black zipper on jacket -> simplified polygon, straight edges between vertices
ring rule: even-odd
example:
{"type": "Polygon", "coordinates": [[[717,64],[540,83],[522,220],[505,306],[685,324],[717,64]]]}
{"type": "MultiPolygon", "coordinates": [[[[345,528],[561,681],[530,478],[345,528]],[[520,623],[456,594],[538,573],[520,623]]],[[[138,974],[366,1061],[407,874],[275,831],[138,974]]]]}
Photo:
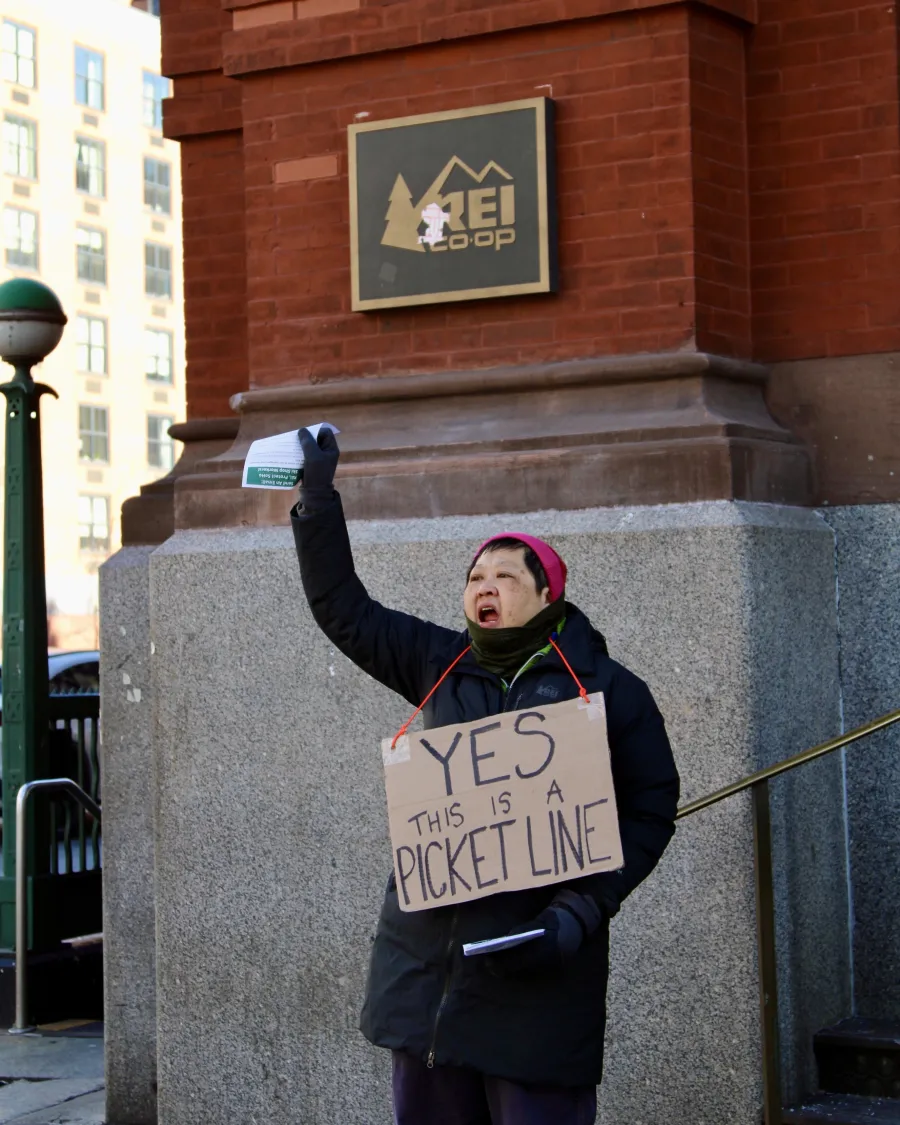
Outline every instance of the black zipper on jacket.
{"type": "Polygon", "coordinates": [[[521,684],[522,680],[532,672],[540,665],[538,661],[518,677],[506,692],[501,713],[513,711],[517,709],[517,705],[521,700],[522,696],[521,687],[515,694],[516,705],[513,704],[513,687],[517,687],[521,684]]]}
{"type": "MultiPolygon", "coordinates": [[[[536,661],[517,676],[504,695],[503,705],[500,713],[510,712],[518,709],[522,699],[522,691],[520,686],[527,677],[537,673],[546,672],[548,666],[541,667],[541,661],[536,661]],[[513,687],[520,688],[515,693],[515,703],[513,703],[513,687]]],[[[557,665],[549,665],[550,669],[554,671],[559,670],[557,665]]],[[[561,702],[565,700],[557,700],[561,702]]]]}
{"type": "Polygon", "coordinates": [[[444,984],[441,998],[435,1016],[431,1044],[427,1060],[427,1068],[432,1069],[434,1065],[436,1042],[439,1023],[449,997],[452,975],[452,956],[457,925],[459,908],[454,906],[451,922],[448,941],[446,949],[446,963],[444,984]]]}

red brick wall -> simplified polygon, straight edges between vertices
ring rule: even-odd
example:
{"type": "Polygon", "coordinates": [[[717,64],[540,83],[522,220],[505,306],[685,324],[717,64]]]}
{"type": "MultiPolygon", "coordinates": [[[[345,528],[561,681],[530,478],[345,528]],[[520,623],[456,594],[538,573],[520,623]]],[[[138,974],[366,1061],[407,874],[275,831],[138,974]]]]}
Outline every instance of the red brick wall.
{"type": "Polygon", "coordinates": [[[188,419],[229,416],[228,398],[246,387],[248,378],[243,144],[240,132],[226,132],[192,137],[182,142],[182,180],[184,196],[184,279],[187,356],[187,415],[188,419]]]}
{"type": "Polygon", "coordinates": [[[900,176],[898,101],[897,16],[894,4],[859,0],[760,0],[760,23],[750,34],[748,94],[753,270],[754,351],[759,358],[770,360],[859,354],[900,349],[900,284],[897,265],[900,240],[900,176]]]}
{"type": "Polygon", "coordinates": [[[690,347],[769,360],[882,351],[900,347],[900,311],[894,266],[900,224],[897,91],[897,15],[891,6],[864,0],[760,0],[758,11],[748,0],[650,7],[640,0],[616,14],[617,0],[555,0],[551,3],[470,0],[362,0],[359,10],[232,31],[232,6],[246,12],[270,10],[247,0],[164,0],[164,70],[179,77],[166,131],[190,140],[227,129],[235,136],[187,160],[201,225],[188,255],[191,415],[229,394],[241,380],[237,272],[230,305],[207,306],[239,249],[237,130],[243,128],[249,351],[242,385],[538,360],[596,354],[690,347]],[[558,111],[561,295],[373,313],[350,313],[346,128],[360,112],[374,119],[537,95],[552,93],[558,111]],[[337,174],[275,184],[276,163],[324,158],[336,162],[337,174]],[[202,167],[213,151],[226,187],[220,207],[202,167]],[[220,354],[230,361],[216,376],[220,354]]]}
{"type": "Polygon", "coordinates": [[[230,416],[229,396],[247,387],[246,257],[243,148],[239,83],[223,75],[222,35],[231,27],[230,13],[223,10],[221,0],[162,0],[163,72],[175,78],[174,97],[164,104],[165,135],[181,140],[184,237],[184,282],[187,353],[187,415],[188,419],[230,416]]]}
{"type": "Polygon", "coordinates": [[[693,236],[697,318],[697,344],[700,349],[727,355],[751,356],[749,212],[745,106],[745,29],[698,9],[690,13],[691,141],[695,228],[693,236]]]}
{"type": "Polygon", "coordinates": [[[161,0],[162,60],[162,73],[173,78],[182,75],[221,71],[224,65],[222,46],[223,36],[230,31],[232,23],[231,13],[224,10],[221,0],[161,0]]]}
{"type": "Polygon", "coordinates": [[[672,7],[655,12],[525,31],[242,78],[247,195],[250,369],[254,386],[362,374],[477,366],[681,347],[695,338],[691,227],[692,215],[687,10],[672,7]],[[346,131],[358,112],[376,119],[538,96],[551,93],[556,105],[562,291],[558,297],[491,301],[364,314],[350,312],[349,236],[346,131]],[[275,162],[338,153],[339,175],[286,185],[272,182],[275,162]]]}

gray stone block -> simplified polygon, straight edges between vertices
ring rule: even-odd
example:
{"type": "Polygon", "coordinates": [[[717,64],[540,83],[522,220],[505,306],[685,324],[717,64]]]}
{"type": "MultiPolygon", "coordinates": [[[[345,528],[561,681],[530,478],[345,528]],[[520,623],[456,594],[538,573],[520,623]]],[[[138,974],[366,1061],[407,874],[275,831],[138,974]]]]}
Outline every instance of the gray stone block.
{"type": "MultiPolygon", "coordinates": [[[[385,1125],[390,1119],[386,1059],[355,1032],[371,938],[390,861],[377,742],[407,718],[407,705],[357,671],[318,632],[304,603],[290,533],[286,528],[178,533],[151,556],[151,624],[157,777],[156,855],[160,1122],[164,1125],[349,1121],[385,1125]]],[[[714,503],[657,508],[355,524],[352,530],[359,572],[375,597],[450,625],[459,622],[463,571],[480,539],[506,525],[551,537],[570,564],[570,595],[608,636],[611,651],[650,682],[668,722],[688,800],[835,733],[839,721],[832,533],[814,513],[758,505],[714,503]]],[[[741,796],[684,822],[657,872],[630,900],[614,923],[607,1075],[601,1094],[601,1120],[676,1125],[756,1125],[760,1106],[759,1042],[749,798],[741,796]]],[[[847,1003],[847,905],[840,769],[824,762],[817,775],[781,783],[774,796],[787,1091],[808,1081],[810,1033],[847,1003]]]]}
{"type": "Polygon", "coordinates": [[[100,570],[102,733],[102,762],[104,930],[104,984],[106,1064],[110,1118],[118,1125],[152,1125],[156,1120],[156,983],[153,807],[155,799],[152,761],[151,666],[149,610],[149,560],[153,547],[129,547],[118,552],[100,570]]]}
{"type": "MultiPolygon", "coordinates": [[[[846,749],[854,910],[854,952],[856,1013],[875,1018],[895,1018],[900,1010],[900,892],[895,874],[900,868],[900,724],[846,749]]],[[[900,706],[900,504],[841,507],[824,513],[835,531],[837,571],[840,599],[840,647],[845,727],[849,730],[900,706]]]]}

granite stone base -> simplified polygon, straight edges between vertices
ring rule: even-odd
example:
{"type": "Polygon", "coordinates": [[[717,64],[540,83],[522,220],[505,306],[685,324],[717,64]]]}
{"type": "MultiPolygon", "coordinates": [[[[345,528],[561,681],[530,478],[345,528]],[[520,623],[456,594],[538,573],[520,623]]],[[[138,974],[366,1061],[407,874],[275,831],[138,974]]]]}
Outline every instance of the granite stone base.
{"type": "MultiPolygon", "coordinates": [[[[179,532],[149,557],[155,729],[159,1108],[161,1125],[388,1123],[390,1119],[386,1058],[355,1031],[373,931],[390,862],[378,744],[407,717],[407,704],[358,672],[317,630],[306,607],[288,528],[179,532]]],[[[503,525],[550,537],[570,565],[570,596],[607,636],[612,654],[648,680],[665,714],[689,800],[837,732],[839,724],[833,534],[815,512],[762,505],[716,502],[660,507],[386,522],[360,521],[351,527],[359,572],[376,598],[449,625],[460,621],[463,571],[477,542],[503,525]]],[[[749,797],[740,796],[684,821],[656,873],[628,902],[613,924],[607,1074],[601,1092],[600,1120],[633,1125],[758,1125],[762,1103],[749,797]]],[[[848,912],[841,762],[824,762],[774,789],[786,1098],[811,1085],[811,1033],[849,1010],[848,912]]],[[[125,703],[109,715],[104,701],[104,725],[113,739],[124,739],[125,703]]]]}
{"type": "MultiPolygon", "coordinates": [[[[865,1017],[892,1019],[900,1017],[900,890],[896,874],[900,867],[900,724],[846,749],[846,760],[854,914],[855,1013],[865,1017]]],[[[840,648],[845,728],[850,729],[889,711],[900,709],[900,503],[837,508],[823,513],[835,531],[839,596],[840,648]]]]}
{"type": "Polygon", "coordinates": [[[153,547],[128,547],[118,552],[100,570],[103,852],[105,1060],[109,1121],[119,1125],[152,1125],[156,1120],[156,975],[153,806],[154,800],[152,741],[149,588],[149,560],[153,547]]]}

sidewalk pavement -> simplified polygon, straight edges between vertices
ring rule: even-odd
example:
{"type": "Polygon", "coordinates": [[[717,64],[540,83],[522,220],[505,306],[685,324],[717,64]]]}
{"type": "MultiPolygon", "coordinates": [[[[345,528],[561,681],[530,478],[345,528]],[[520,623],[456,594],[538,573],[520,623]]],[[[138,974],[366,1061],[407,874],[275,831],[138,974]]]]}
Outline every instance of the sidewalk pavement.
{"type": "Polygon", "coordinates": [[[76,1020],[63,1025],[51,1025],[34,1033],[13,1036],[0,1028],[0,1125],[105,1125],[105,1109],[102,1025],[80,1026],[76,1020]]]}

